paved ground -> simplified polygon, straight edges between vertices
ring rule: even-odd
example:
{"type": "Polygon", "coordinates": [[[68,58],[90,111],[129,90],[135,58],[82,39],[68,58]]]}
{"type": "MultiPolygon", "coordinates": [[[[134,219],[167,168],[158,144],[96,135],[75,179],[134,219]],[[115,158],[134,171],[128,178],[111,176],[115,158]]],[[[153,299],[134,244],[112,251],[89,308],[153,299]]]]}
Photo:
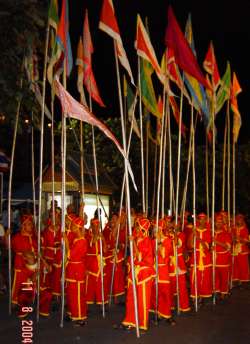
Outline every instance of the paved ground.
{"type": "MultiPolygon", "coordinates": [[[[124,306],[113,306],[107,314],[105,319],[103,319],[99,308],[95,306],[90,307],[88,325],[82,328],[73,328],[71,323],[64,323],[64,327],[60,329],[59,322],[59,313],[53,313],[49,319],[41,318],[38,324],[34,321],[34,337],[33,343],[46,344],[77,344],[81,343],[92,344],[129,343],[180,344],[242,344],[250,344],[250,289],[241,290],[235,289],[226,304],[218,304],[214,306],[210,304],[205,306],[199,310],[198,314],[191,316],[182,316],[176,317],[177,325],[174,327],[167,326],[165,322],[160,322],[158,326],[151,324],[148,332],[137,339],[134,331],[130,332],[123,330],[113,330],[112,325],[121,321],[124,315],[124,306]]],[[[0,344],[4,344],[21,343],[22,338],[21,325],[21,320],[17,319],[15,315],[8,316],[7,296],[0,296],[0,344]]]]}

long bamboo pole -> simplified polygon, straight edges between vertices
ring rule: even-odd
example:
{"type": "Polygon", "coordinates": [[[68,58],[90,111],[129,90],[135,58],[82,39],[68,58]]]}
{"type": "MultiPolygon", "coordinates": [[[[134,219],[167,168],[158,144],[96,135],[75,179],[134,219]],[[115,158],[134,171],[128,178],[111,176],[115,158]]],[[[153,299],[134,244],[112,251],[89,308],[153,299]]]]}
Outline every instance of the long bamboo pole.
{"type": "Polygon", "coordinates": [[[39,175],[39,194],[38,201],[39,199],[38,208],[38,220],[37,222],[38,226],[37,235],[38,251],[37,266],[38,270],[37,279],[37,311],[36,318],[38,322],[39,320],[40,298],[40,263],[41,241],[41,229],[42,207],[42,191],[43,157],[44,135],[44,121],[45,107],[46,85],[46,76],[48,57],[48,53],[49,31],[49,23],[47,23],[46,34],[44,59],[43,72],[42,104],[41,115],[40,138],[40,152],[39,175]]]}
{"type": "MultiPolygon", "coordinates": [[[[117,81],[119,98],[119,102],[121,119],[122,130],[123,142],[123,146],[126,154],[127,156],[126,138],[125,131],[124,114],[123,116],[122,96],[121,91],[120,76],[118,62],[118,58],[116,48],[115,41],[114,44],[114,49],[116,68],[117,81]]],[[[130,242],[130,251],[131,263],[132,283],[133,287],[134,305],[135,318],[136,328],[136,334],[139,339],[140,336],[138,316],[138,310],[137,295],[135,277],[134,260],[133,243],[131,239],[130,242]]],[[[131,215],[130,196],[129,181],[128,172],[128,161],[129,160],[125,159],[125,180],[126,188],[128,215],[127,213],[128,219],[128,230],[130,238],[132,235],[131,219],[131,215]]]]}
{"type": "MultiPolygon", "coordinates": [[[[141,138],[140,142],[141,146],[141,164],[142,182],[142,210],[144,214],[146,209],[145,204],[145,178],[144,163],[144,159],[143,134],[143,121],[142,108],[141,91],[139,93],[139,105],[140,123],[140,132],[141,138]]],[[[141,90],[141,77],[140,68],[141,68],[140,64],[140,58],[138,55],[138,82],[139,90],[141,90]]]]}
{"type": "MultiPolygon", "coordinates": [[[[233,184],[233,207],[232,211],[233,215],[233,228],[235,228],[236,224],[235,216],[236,216],[236,184],[235,165],[235,143],[233,139],[232,146],[232,152],[233,168],[232,172],[233,172],[232,180],[233,184]]],[[[235,261],[235,246],[233,242],[232,249],[232,264],[231,273],[230,286],[232,290],[233,284],[233,274],[235,261]]]]}
{"type": "Polygon", "coordinates": [[[149,187],[149,127],[147,123],[146,130],[146,174],[145,178],[146,176],[145,184],[146,182],[145,191],[145,208],[146,218],[148,215],[148,205],[149,187]]]}
{"type": "Polygon", "coordinates": [[[228,120],[226,115],[225,122],[224,135],[223,152],[223,159],[222,176],[222,204],[221,208],[224,212],[225,208],[225,180],[226,164],[226,160],[227,144],[227,140],[228,124],[228,120]]]}
{"type": "MultiPolygon", "coordinates": [[[[170,111],[168,108],[166,114],[167,115],[167,119],[168,135],[168,140],[169,158],[169,211],[172,216],[173,213],[173,180],[172,161],[172,149],[171,130],[171,124],[170,115],[170,111]]],[[[169,105],[168,106],[169,108],[169,105]]]]}
{"type": "MultiPolygon", "coordinates": [[[[12,287],[12,267],[11,236],[11,216],[12,218],[11,209],[12,187],[13,173],[14,161],[15,153],[16,141],[18,125],[19,121],[20,111],[21,102],[21,98],[19,98],[17,105],[16,115],[15,119],[14,136],[13,134],[12,148],[10,166],[9,178],[8,189],[8,227],[10,234],[9,232],[8,239],[8,272],[9,294],[9,315],[11,315],[12,291],[11,293],[12,287]]],[[[22,88],[23,80],[21,76],[20,87],[21,88],[22,88]]]]}
{"type": "Polygon", "coordinates": [[[54,89],[55,88],[51,87],[51,114],[52,118],[51,125],[51,165],[52,193],[52,222],[54,226],[55,224],[55,157],[54,138],[54,89]]]}
{"type": "Polygon", "coordinates": [[[162,204],[161,215],[162,219],[164,217],[165,209],[165,178],[166,174],[165,170],[166,162],[166,152],[167,134],[167,118],[166,114],[164,118],[165,126],[164,124],[163,143],[163,149],[162,160],[163,158],[162,167],[162,195],[161,193],[162,200],[162,204]]]}
{"type": "MultiPolygon", "coordinates": [[[[162,160],[163,152],[164,128],[166,124],[165,117],[166,95],[166,85],[167,79],[164,84],[163,97],[163,111],[161,123],[161,128],[160,149],[159,155],[158,176],[156,206],[156,218],[155,239],[155,272],[156,270],[155,279],[155,321],[157,324],[158,320],[158,277],[159,273],[158,258],[158,230],[159,222],[160,200],[160,192],[162,176],[161,177],[162,171],[162,166],[163,158],[162,160]]],[[[169,100],[169,96],[167,96],[167,104],[169,100]]]]}
{"type": "MultiPolygon", "coordinates": [[[[134,102],[133,110],[130,128],[128,141],[127,150],[127,155],[129,158],[129,154],[131,141],[133,129],[133,121],[135,120],[134,116],[136,104],[136,102],[134,102]]],[[[109,306],[111,306],[112,300],[113,285],[114,281],[114,276],[116,264],[116,259],[114,259],[114,262],[112,268],[111,282],[110,289],[110,293],[109,306]]],[[[124,196],[125,184],[125,171],[124,173],[122,185],[120,201],[119,214],[119,218],[121,217],[123,201],[124,196]]],[[[115,244],[115,258],[118,248],[119,241],[120,227],[120,222],[119,222],[116,239],[115,244]]],[[[127,225],[126,227],[126,233],[127,231],[127,225]]],[[[126,248],[127,244],[127,242],[125,246],[126,248]]]]}
{"type": "MultiPolygon", "coordinates": [[[[215,91],[213,91],[212,112],[212,121],[213,125],[212,130],[212,194],[211,215],[212,235],[212,247],[214,248],[215,232],[215,193],[216,169],[215,171],[216,165],[216,160],[215,139],[215,91]]],[[[215,249],[213,249],[212,252],[212,282],[213,302],[214,306],[216,303],[215,282],[215,264],[216,258],[215,253],[216,255],[215,249]]]]}
{"type": "Polygon", "coordinates": [[[33,111],[32,114],[32,118],[31,135],[31,156],[32,174],[32,187],[33,205],[33,216],[35,225],[36,227],[36,201],[35,184],[35,164],[34,147],[34,135],[33,118],[33,111]]]}
{"type": "Polygon", "coordinates": [[[156,176],[157,160],[157,141],[155,144],[155,150],[154,163],[154,167],[153,184],[153,191],[152,204],[151,215],[152,217],[155,213],[155,206],[156,190],[156,176]]]}
{"type": "Polygon", "coordinates": [[[205,162],[206,180],[206,202],[207,214],[208,220],[210,217],[210,207],[209,186],[209,159],[208,142],[207,131],[206,134],[205,151],[205,162]]]}
{"type": "Polygon", "coordinates": [[[230,184],[231,168],[231,151],[230,132],[230,106],[229,101],[228,99],[227,106],[227,123],[228,127],[227,138],[227,159],[228,157],[227,164],[227,202],[228,220],[228,224],[230,228],[230,224],[231,200],[231,188],[230,184]]]}

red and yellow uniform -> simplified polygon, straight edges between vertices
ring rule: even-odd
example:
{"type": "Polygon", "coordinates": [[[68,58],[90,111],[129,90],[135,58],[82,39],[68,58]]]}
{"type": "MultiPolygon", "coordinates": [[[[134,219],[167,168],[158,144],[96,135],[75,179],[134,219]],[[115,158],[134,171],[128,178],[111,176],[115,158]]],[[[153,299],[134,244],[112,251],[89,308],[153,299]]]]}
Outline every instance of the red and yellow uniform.
{"type": "Polygon", "coordinates": [[[86,296],[88,305],[93,303],[102,304],[102,288],[101,267],[102,263],[103,269],[103,277],[104,299],[104,303],[108,303],[107,287],[105,275],[105,260],[104,255],[106,251],[106,246],[105,241],[102,237],[103,261],[101,262],[101,250],[100,241],[99,226],[99,222],[97,219],[91,221],[92,231],[90,229],[88,232],[87,239],[88,243],[87,256],[87,266],[86,289],[87,291],[86,296]]]}
{"type": "MultiPolygon", "coordinates": [[[[209,223],[206,222],[206,214],[201,214],[197,217],[199,222],[196,229],[196,253],[195,251],[196,259],[197,288],[197,293],[198,297],[205,298],[212,296],[212,258],[210,250],[210,246],[212,239],[209,223]]],[[[191,254],[190,265],[190,275],[191,297],[194,298],[195,296],[195,280],[194,257],[194,249],[191,254]]],[[[192,233],[189,238],[189,248],[193,248],[194,234],[192,233]]]]}
{"type": "Polygon", "coordinates": [[[249,234],[248,229],[244,220],[243,216],[237,214],[236,219],[236,226],[233,230],[234,245],[233,246],[233,276],[232,276],[234,281],[246,282],[250,280],[250,276],[248,256],[249,252],[248,246],[249,238],[249,234]]]}
{"type": "MultiPolygon", "coordinates": [[[[172,318],[171,305],[172,307],[172,297],[170,280],[169,271],[169,266],[170,256],[172,253],[172,243],[170,238],[163,235],[162,230],[165,225],[164,220],[159,220],[158,231],[160,232],[160,236],[158,240],[158,276],[157,280],[158,286],[158,304],[157,311],[159,317],[168,319],[172,318]]],[[[151,297],[151,311],[155,312],[156,304],[155,306],[156,294],[156,290],[155,279],[153,282],[151,297]]],[[[152,240],[153,247],[153,251],[155,251],[156,240],[152,240]]]]}
{"type": "MultiPolygon", "coordinates": [[[[67,301],[68,313],[70,317],[73,321],[86,319],[87,315],[86,298],[86,262],[87,246],[87,242],[82,233],[74,239],[74,240],[68,252],[68,257],[66,265],[65,277],[66,285],[66,295],[67,301]]],[[[75,218],[73,222],[75,227],[79,228],[80,233],[82,230],[84,225],[84,221],[80,218],[75,218]]]]}
{"type": "Polygon", "coordinates": [[[11,241],[11,245],[13,250],[15,254],[14,261],[14,273],[12,289],[12,303],[17,304],[18,300],[18,292],[22,287],[22,283],[26,281],[26,276],[24,270],[26,271],[25,263],[24,259],[23,254],[28,251],[33,252],[36,256],[37,252],[37,240],[34,234],[33,225],[33,221],[32,216],[28,215],[22,217],[21,231],[17,233],[12,237],[11,241]]]}
{"type": "MultiPolygon", "coordinates": [[[[231,249],[232,239],[230,233],[226,231],[223,226],[219,229],[215,228],[215,238],[214,236],[215,243],[215,292],[223,294],[228,294],[229,290],[230,275],[231,253],[231,249]]],[[[217,218],[216,222],[221,221],[222,224],[222,218],[220,219],[217,218]]]]}
{"type": "MultiPolygon", "coordinates": [[[[186,312],[190,311],[189,301],[189,297],[186,282],[186,275],[187,271],[184,257],[185,247],[185,236],[184,232],[178,232],[175,234],[170,231],[168,235],[171,240],[172,248],[172,253],[170,257],[169,268],[170,284],[171,282],[172,302],[174,299],[174,295],[177,295],[177,284],[176,277],[178,274],[179,301],[179,310],[182,312],[186,312]]],[[[174,303],[172,306],[174,307],[174,303]]]]}
{"type": "MultiPolygon", "coordinates": [[[[154,260],[151,239],[147,236],[150,225],[150,221],[144,218],[140,218],[138,221],[138,230],[139,232],[136,237],[134,243],[135,250],[134,259],[135,274],[137,295],[139,328],[146,330],[148,329],[149,311],[150,307],[152,286],[153,282],[153,278],[155,274],[154,265],[154,260]]],[[[135,327],[136,325],[135,321],[134,302],[132,281],[131,266],[129,270],[126,303],[126,312],[124,320],[122,322],[123,325],[131,327],[135,327]]]]}

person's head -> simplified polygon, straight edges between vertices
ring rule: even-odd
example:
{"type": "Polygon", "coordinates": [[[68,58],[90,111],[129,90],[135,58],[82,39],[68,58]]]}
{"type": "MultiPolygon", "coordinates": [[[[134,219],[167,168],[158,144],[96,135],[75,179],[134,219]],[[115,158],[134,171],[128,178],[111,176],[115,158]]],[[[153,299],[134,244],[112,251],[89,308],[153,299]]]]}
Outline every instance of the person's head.
{"type": "Polygon", "coordinates": [[[240,214],[237,214],[235,218],[235,222],[237,227],[241,227],[245,225],[245,220],[244,215],[240,214]]]}
{"type": "Polygon", "coordinates": [[[224,224],[223,220],[223,216],[219,215],[218,214],[215,218],[215,231],[221,231],[223,228],[224,224]]]}
{"type": "Polygon", "coordinates": [[[199,215],[198,213],[197,220],[199,227],[205,228],[204,227],[206,226],[207,222],[207,215],[204,213],[200,213],[199,215]]]}
{"type": "Polygon", "coordinates": [[[95,236],[96,235],[99,233],[99,229],[100,223],[98,219],[94,218],[91,220],[91,226],[92,232],[95,236]]]}
{"type": "Polygon", "coordinates": [[[72,229],[71,228],[71,225],[73,221],[76,216],[75,214],[66,214],[65,217],[65,225],[68,230],[72,229]]]}
{"type": "Polygon", "coordinates": [[[31,235],[33,233],[34,229],[34,223],[32,215],[26,215],[28,214],[21,216],[21,231],[25,234],[31,235]]]}
{"type": "Polygon", "coordinates": [[[150,221],[146,218],[140,218],[138,221],[138,233],[137,233],[139,237],[144,237],[148,236],[149,230],[151,225],[150,221]]]}
{"type": "Polygon", "coordinates": [[[75,213],[74,205],[71,203],[69,205],[68,203],[67,210],[67,214],[70,214],[75,213]]]}
{"type": "Polygon", "coordinates": [[[71,225],[71,231],[76,234],[83,233],[84,229],[84,221],[83,219],[79,217],[75,217],[72,222],[71,225]]]}
{"type": "Polygon", "coordinates": [[[98,218],[101,217],[101,212],[102,214],[101,208],[97,208],[94,213],[94,218],[98,218]]]}

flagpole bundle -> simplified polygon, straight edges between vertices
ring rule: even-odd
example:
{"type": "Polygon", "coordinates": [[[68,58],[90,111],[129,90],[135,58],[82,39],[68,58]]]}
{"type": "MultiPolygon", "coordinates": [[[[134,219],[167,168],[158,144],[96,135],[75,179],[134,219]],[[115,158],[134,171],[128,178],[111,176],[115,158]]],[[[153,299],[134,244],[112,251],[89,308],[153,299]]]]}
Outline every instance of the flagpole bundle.
{"type": "Polygon", "coordinates": [[[222,206],[221,208],[224,212],[225,208],[225,178],[226,160],[227,142],[228,123],[228,118],[226,115],[225,121],[224,136],[223,153],[223,160],[222,177],[222,206]]]}
{"type": "Polygon", "coordinates": [[[38,202],[39,200],[38,207],[38,222],[37,220],[38,228],[37,232],[38,250],[37,267],[38,271],[37,278],[37,312],[36,317],[39,322],[40,294],[40,262],[41,240],[41,228],[42,206],[42,185],[43,163],[43,156],[44,134],[44,122],[45,106],[46,84],[46,73],[48,58],[48,53],[49,31],[49,21],[47,24],[46,35],[44,59],[43,74],[43,78],[42,101],[41,118],[40,133],[40,154],[39,177],[39,195],[38,202]]]}
{"type": "MultiPolygon", "coordinates": [[[[12,148],[10,166],[9,178],[8,189],[8,228],[9,232],[8,239],[8,272],[9,294],[9,314],[10,316],[12,312],[11,308],[12,298],[12,270],[11,272],[12,264],[11,243],[11,208],[12,186],[13,172],[14,162],[15,152],[16,142],[17,132],[20,113],[21,99],[20,97],[17,104],[17,108],[15,122],[14,132],[12,144],[12,148]]],[[[22,89],[23,80],[21,76],[20,87],[22,89]]],[[[22,70],[23,68],[23,62],[22,64],[22,70]]]]}

